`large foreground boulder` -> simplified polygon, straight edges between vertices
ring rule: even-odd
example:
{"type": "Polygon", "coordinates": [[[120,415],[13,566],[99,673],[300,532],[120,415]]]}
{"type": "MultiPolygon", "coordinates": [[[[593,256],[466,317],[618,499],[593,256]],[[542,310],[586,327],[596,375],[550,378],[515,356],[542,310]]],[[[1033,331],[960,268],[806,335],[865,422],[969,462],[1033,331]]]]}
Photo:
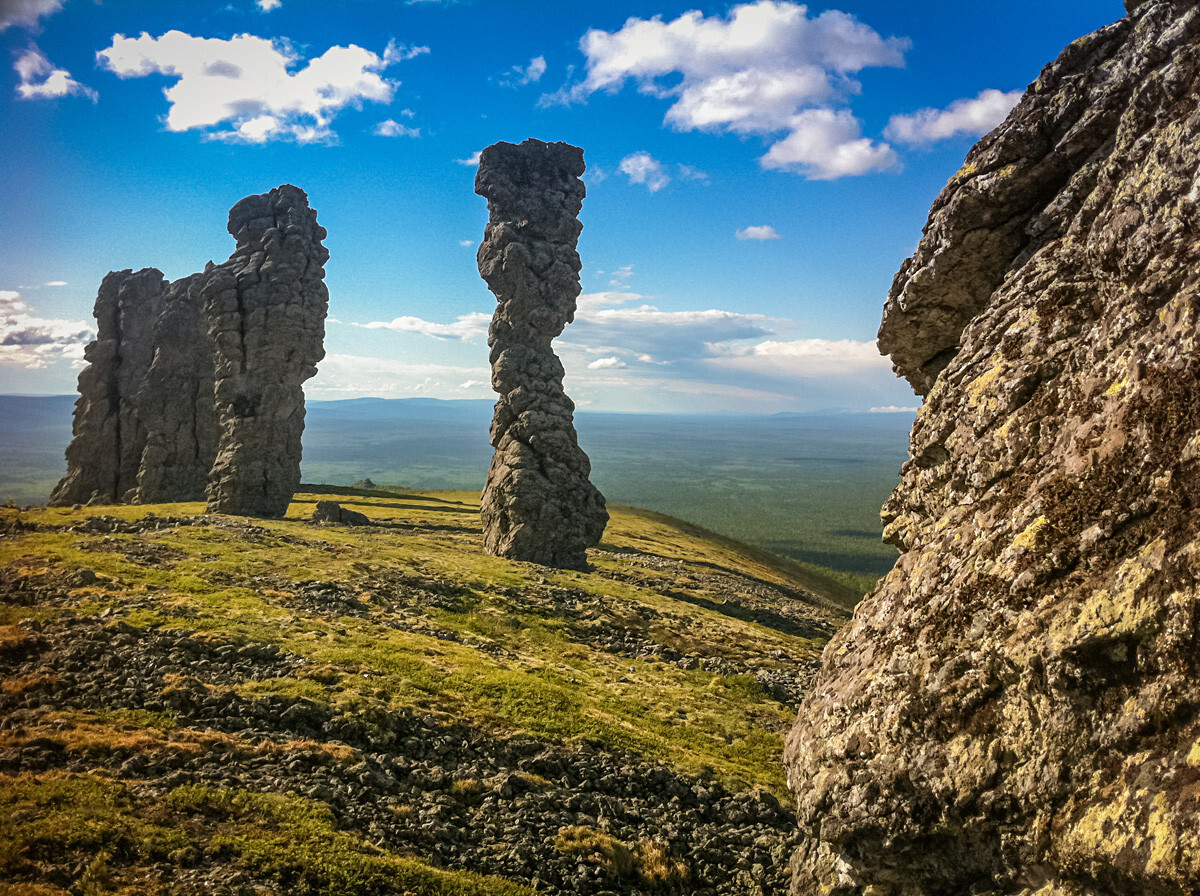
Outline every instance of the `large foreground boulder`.
{"type": "Polygon", "coordinates": [[[479,270],[498,303],[489,332],[492,387],[498,394],[490,438],[495,450],[481,504],[485,550],[491,554],[562,568],[586,568],[586,550],[599,542],[608,519],[604,498],[589,481],[590,461],[578,444],[573,422],[574,406],[563,389],[564,370],[550,343],[574,317],[581,264],[575,245],[582,228],[578,218],[585,192],[583,150],[565,143],[548,143],[530,139],[518,145],[500,142],[482,151],[474,190],[488,200],[489,220],[478,253],[479,270]]]}
{"type": "Polygon", "coordinates": [[[923,239],[894,281],[879,343],[925,400],[912,431],[911,459],[884,511],[885,537],[904,551],[896,566],[825,650],[822,670],[789,738],[786,761],[806,838],[794,861],[794,891],[803,894],[1011,894],[1065,896],[1200,893],[1200,189],[1200,8],[1188,0],[1130,2],[1126,19],[1075,42],[1037,79],[1005,124],[979,143],[936,201],[923,239]]]}

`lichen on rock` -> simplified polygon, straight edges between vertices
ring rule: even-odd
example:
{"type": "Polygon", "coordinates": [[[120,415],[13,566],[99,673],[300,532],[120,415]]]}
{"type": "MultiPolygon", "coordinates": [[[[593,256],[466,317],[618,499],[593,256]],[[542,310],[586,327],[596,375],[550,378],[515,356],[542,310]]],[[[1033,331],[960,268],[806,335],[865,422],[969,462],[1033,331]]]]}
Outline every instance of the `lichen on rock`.
{"type": "Polygon", "coordinates": [[[563,390],[564,370],[550,343],[574,317],[581,264],[575,245],[582,227],[577,218],[585,195],[583,150],[565,143],[548,143],[530,139],[518,145],[500,142],[482,151],[474,190],[488,200],[489,220],[478,253],[479,272],[499,302],[488,334],[493,388],[498,394],[490,440],[495,450],[481,504],[485,550],[491,554],[563,568],[585,568],[586,550],[599,542],[608,519],[602,494],[589,482],[590,462],[578,444],[573,422],[574,406],[563,390]]]}
{"type": "Polygon", "coordinates": [[[789,739],[786,762],[806,840],[794,860],[796,894],[1186,894],[1200,890],[1200,408],[1200,10],[1181,0],[1128,3],[1128,17],[1070,45],[1040,76],[1004,124],[981,142],[935,202],[921,244],[896,277],[885,312],[879,343],[924,399],[899,485],[884,509],[885,537],[904,554],[825,651],[823,666],[789,739]]]}

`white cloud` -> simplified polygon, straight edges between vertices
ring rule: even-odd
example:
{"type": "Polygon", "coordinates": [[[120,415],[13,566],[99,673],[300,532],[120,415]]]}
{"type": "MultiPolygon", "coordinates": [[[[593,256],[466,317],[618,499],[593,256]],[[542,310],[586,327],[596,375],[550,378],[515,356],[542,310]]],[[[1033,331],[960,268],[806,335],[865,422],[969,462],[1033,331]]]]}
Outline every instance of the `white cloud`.
{"type": "Polygon", "coordinates": [[[634,273],[633,269],[633,265],[624,265],[611,272],[609,285],[619,290],[624,290],[627,286],[634,273]]]}
{"type": "Polygon", "coordinates": [[[801,378],[844,375],[849,373],[876,370],[890,370],[890,361],[879,354],[876,343],[872,341],[805,339],[793,341],[767,340],[751,346],[715,347],[710,363],[717,366],[774,377],[801,378]]]}
{"type": "Polygon", "coordinates": [[[282,0],[256,0],[257,5],[262,12],[269,12],[280,7],[282,4],[282,0]]]}
{"type": "Polygon", "coordinates": [[[684,180],[699,181],[709,181],[710,175],[706,172],[689,165],[679,163],[676,167],[680,178],[684,180]]]}
{"type": "Polygon", "coordinates": [[[666,173],[661,162],[654,159],[648,152],[640,151],[624,157],[620,162],[619,167],[622,173],[626,174],[632,184],[644,184],[650,192],[655,192],[663,188],[670,182],[670,178],[666,173]]]}
{"type": "Polygon", "coordinates": [[[1023,90],[1004,92],[994,89],[986,89],[973,98],[959,99],[943,110],[926,108],[909,115],[896,115],[891,118],[884,132],[886,138],[902,144],[925,144],[962,135],[977,137],[984,135],[1000,124],[1021,99],[1023,90]]]}
{"type": "Polygon", "coordinates": [[[99,95],[92,89],[74,80],[68,71],[56,68],[38,48],[32,47],[20,54],[13,67],[21,79],[16,91],[22,99],[50,99],[73,95],[86,97],[96,103],[99,95]]]}
{"type": "Polygon", "coordinates": [[[758,226],[750,226],[736,231],[736,238],[739,240],[773,240],[780,239],[780,235],[776,232],[772,226],[766,225],[760,225],[758,226]]]}
{"type": "MultiPolygon", "coordinates": [[[[390,39],[386,47],[383,56],[384,62],[388,65],[410,60],[417,57],[431,52],[429,46],[411,46],[397,43],[394,39],[390,39]]],[[[413,114],[408,109],[403,114],[413,114]]]]}
{"type": "Polygon", "coordinates": [[[772,335],[778,322],[758,314],[743,314],[715,309],[696,311],[665,311],[648,304],[632,307],[599,307],[589,304],[578,310],[575,321],[560,338],[591,353],[646,355],[662,361],[694,360],[706,356],[713,345],[772,335]]]}
{"type": "Polygon", "coordinates": [[[470,167],[478,167],[480,161],[481,151],[477,151],[465,158],[455,159],[454,161],[459,164],[470,167]]]}
{"type": "Polygon", "coordinates": [[[94,336],[93,328],[86,322],[39,318],[23,300],[18,292],[11,290],[0,290],[0,365],[34,369],[46,368],[50,363],[64,358],[77,359],[82,357],[83,348],[94,336]]]}
{"type": "Polygon", "coordinates": [[[886,168],[895,160],[890,148],[859,140],[857,129],[849,150],[844,141],[817,145],[796,130],[811,131],[813,124],[803,113],[820,110],[834,114],[831,106],[859,92],[861,86],[852,76],[866,67],[902,67],[909,40],[884,37],[846,13],[832,9],[810,18],[807,5],[781,0],[760,0],[735,6],[725,18],[690,11],[673,20],[629,18],[619,31],[588,30],[579,44],[588,61],[584,81],[542,98],[544,103],[582,101],[598,91],[616,92],[632,79],[641,93],[670,100],[664,122],[680,130],[700,130],[767,135],[788,132],[782,143],[776,143],[762,164],[824,179],[886,168]],[[796,142],[810,146],[803,163],[787,164],[781,161],[796,154],[796,142]],[[823,148],[827,156],[815,156],[823,148]]]}
{"type": "Polygon", "coordinates": [[[628,365],[618,357],[612,356],[598,359],[587,364],[587,369],[593,370],[612,369],[622,369],[627,367],[628,365]]]}
{"type": "Polygon", "coordinates": [[[170,107],[165,121],[169,131],[200,130],[217,139],[255,144],[285,138],[303,143],[336,139],[330,125],[334,117],[347,106],[361,108],[363,102],[391,103],[399,82],[385,79],[380,73],[393,62],[406,57],[390,43],[383,57],[355,45],[330,47],[323,55],[306,61],[284,40],[274,42],[245,33],[229,39],[200,38],[173,29],[156,39],[144,32],[135,39],[116,34],[110,47],[97,53],[98,63],[124,79],[159,73],[178,80],[164,91],[170,107]]]}
{"type": "Polygon", "coordinates": [[[920,409],[917,407],[889,405],[890,406],[872,407],[868,409],[868,413],[917,413],[920,409]]]}
{"type": "Polygon", "coordinates": [[[515,65],[501,77],[500,83],[507,87],[516,87],[538,82],[547,71],[547,64],[544,56],[538,56],[531,59],[527,66],[515,65]]]}
{"type": "Polygon", "coordinates": [[[374,322],[358,325],[368,329],[385,329],[397,332],[410,332],[441,339],[458,339],[464,342],[486,336],[492,315],[477,312],[459,316],[454,323],[446,324],[428,321],[417,317],[409,316],[398,317],[389,322],[374,322]]]}
{"type": "Polygon", "coordinates": [[[50,281],[45,284],[45,286],[50,287],[59,287],[68,285],[67,281],[55,280],[57,281],[50,281]]]}
{"type": "Polygon", "coordinates": [[[468,239],[459,240],[459,245],[463,247],[469,247],[475,245],[475,241],[468,239]]]}
{"type": "Polygon", "coordinates": [[[639,301],[646,297],[637,293],[618,291],[602,291],[604,292],[585,293],[580,295],[577,300],[577,314],[585,314],[603,308],[626,304],[635,301],[639,301]]]}
{"type": "Polygon", "coordinates": [[[791,133],[784,139],[774,144],[760,161],[763,167],[797,172],[813,180],[827,180],[893,168],[898,164],[898,156],[889,145],[861,137],[861,123],[847,110],[818,108],[803,110],[790,121],[791,133]]]}
{"type": "Polygon", "coordinates": [[[391,137],[405,136],[412,137],[420,137],[421,132],[419,128],[410,127],[399,123],[392,119],[388,119],[381,122],[374,128],[373,133],[380,136],[391,137]]]}
{"type": "Polygon", "coordinates": [[[414,363],[389,359],[329,353],[320,364],[317,376],[305,383],[305,395],[313,399],[331,399],[369,395],[387,397],[428,397],[463,398],[463,390],[475,390],[489,382],[490,373],[484,365],[472,367],[426,363],[414,363]]]}
{"type": "Polygon", "coordinates": [[[0,0],[0,33],[12,25],[32,26],[36,25],[40,17],[47,16],[59,11],[63,5],[63,0],[0,0]]]}

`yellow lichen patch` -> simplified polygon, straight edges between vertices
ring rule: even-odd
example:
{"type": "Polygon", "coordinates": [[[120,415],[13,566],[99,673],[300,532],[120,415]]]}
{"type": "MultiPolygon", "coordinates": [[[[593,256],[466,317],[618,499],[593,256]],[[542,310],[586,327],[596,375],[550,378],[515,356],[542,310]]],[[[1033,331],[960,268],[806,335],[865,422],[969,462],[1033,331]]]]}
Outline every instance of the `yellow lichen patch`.
{"type": "Polygon", "coordinates": [[[1120,393],[1127,385],[1126,381],[1122,380],[1117,380],[1112,383],[1105,392],[1104,395],[1110,397],[1114,396],[1120,393]]]}
{"type": "Polygon", "coordinates": [[[1200,766],[1200,741],[1197,741],[1192,747],[1187,757],[1187,765],[1195,767],[1200,766]]]}
{"type": "Polygon", "coordinates": [[[1044,515],[1040,515],[1027,525],[1025,529],[1017,535],[1012,544],[1013,548],[1019,550],[1023,551],[1031,549],[1034,545],[1040,532],[1044,529],[1047,524],[1047,520],[1044,515]]]}

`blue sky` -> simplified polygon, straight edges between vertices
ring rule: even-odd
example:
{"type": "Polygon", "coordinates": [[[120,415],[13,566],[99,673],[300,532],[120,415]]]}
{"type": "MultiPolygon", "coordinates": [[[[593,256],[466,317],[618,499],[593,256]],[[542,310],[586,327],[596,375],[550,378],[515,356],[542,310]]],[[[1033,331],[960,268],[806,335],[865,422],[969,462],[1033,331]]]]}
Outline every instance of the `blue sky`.
{"type": "Polygon", "coordinates": [[[172,3],[113,0],[0,0],[0,202],[7,224],[0,246],[0,392],[72,393],[97,287],[107,270],[154,266],[172,280],[229,257],[226,212],[240,198],[289,181],[305,189],[329,233],[327,359],[305,389],[309,397],[489,398],[486,328],[494,303],[474,264],[487,204],[473,193],[474,155],[497,140],[564,140],[584,147],[586,160],[581,311],[556,344],[567,370],[567,390],[582,410],[760,412],[907,407],[917,402],[873,347],[883,301],[899,263],[915,248],[931,201],[970,148],[1068,42],[1123,15],[1121,0],[844,1],[832,6],[765,0],[744,4],[633,0],[607,2],[230,0],[172,3]]]}

